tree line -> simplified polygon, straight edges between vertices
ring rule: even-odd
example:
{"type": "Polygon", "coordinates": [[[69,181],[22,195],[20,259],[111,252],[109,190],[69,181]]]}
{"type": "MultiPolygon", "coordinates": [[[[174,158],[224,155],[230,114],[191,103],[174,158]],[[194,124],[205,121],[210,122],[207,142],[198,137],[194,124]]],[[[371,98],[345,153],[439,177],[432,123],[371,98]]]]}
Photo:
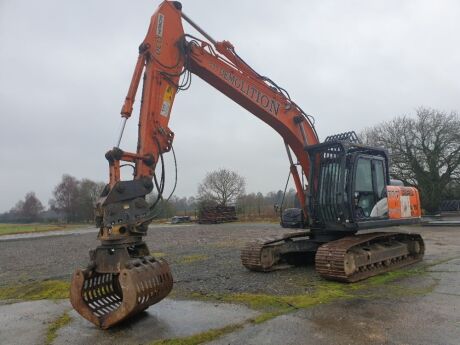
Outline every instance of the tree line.
{"type": "MultiPolygon", "coordinates": [[[[365,144],[387,148],[390,159],[390,177],[403,181],[407,185],[418,187],[420,192],[422,207],[426,213],[435,213],[442,199],[460,199],[460,118],[457,112],[447,112],[421,107],[416,110],[415,118],[407,115],[400,116],[362,131],[359,136],[365,144]]],[[[197,196],[181,197],[173,196],[167,200],[160,198],[157,208],[157,218],[168,218],[174,215],[196,216],[199,209],[205,205],[235,205],[238,215],[245,217],[272,217],[277,215],[282,208],[299,207],[294,190],[291,189],[285,193],[280,190],[267,193],[245,193],[246,180],[236,172],[226,169],[218,169],[207,174],[198,186],[197,196]]],[[[80,180],[66,173],[53,190],[53,197],[49,201],[47,211],[34,192],[27,193],[23,200],[18,201],[11,210],[0,215],[0,222],[32,222],[41,221],[82,222],[92,222],[94,206],[105,184],[87,179],[80,180]]],[[[148,200],[156,200],[157,196],[153,194],[148,196],[148,200]]]]}
{"type": "Polygon", "coordinates": [[[18,201],[11,210],[0,215],[0,222],[21,222],[26,223],[43,221],[50,222],[93,222],[94,214],[94,206],[105,184],[101,182],[96,182],[86,178],[80,180],[68,174],[64,174],[61,180],[55,187],[53,191],[53,196],[48,203],[49,207],[45,211],[45,207],[32,191],[26,194],[23,200],[18,201]]]}
{"type": "MultiPolygon", "coordinates": [[[[47,209],[37,197],[34,192],[27,193],[23,200],[18,201],[11,210],[0,215],[0,222],[18,222],[22,223],[39,222],[64,222],[68,223],[77,222],[93,222],[94,214],[94,207],[105,185],[101,182],[96,182],[86,178],[79,180],[71,175],[65,174],[53,190],[53,197],[49,200],[47,209]]],[[[245,193],[243,188],[230,197],[225,198],[225,204],[220,196],[211,197],[208,188],[206,195],[199,192],[196,196],[184,197],[173,196],[168,200],[163,199],[158,202],[156,209],[157,218],[169,218],[175,215],[197,216],[200,208],[205,204],[219,205],[226,204],[235,205],[240,216],[269,218],[276,217],[283,201],[284,207],[292,207],[297,206],[295,190],[291,189],[285,194],[281,190],[264,194],[260,193],[245,193]]],[[[147,196],[147,200],[151,203],[158,197],[153,193],[147,196]]],[[[222,170],[228,171],[223,168],[209,174],[217,173],[222,174],[222,170]]],[[[245,180],[238,174],[238,181],[245,180]]]]}

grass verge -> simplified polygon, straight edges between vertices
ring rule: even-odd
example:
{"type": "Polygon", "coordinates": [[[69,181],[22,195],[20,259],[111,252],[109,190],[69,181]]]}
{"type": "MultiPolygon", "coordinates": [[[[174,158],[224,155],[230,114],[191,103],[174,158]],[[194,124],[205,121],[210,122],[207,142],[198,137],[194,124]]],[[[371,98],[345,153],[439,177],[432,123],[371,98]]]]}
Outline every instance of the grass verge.
{"type": "Polygon", "coordinates": [[[26,224],[14,224],[0,223],[0,236],[3,235],[20,234],[24,233],[43,232],[60,230],[71,229],[79,228],[85,226],[85,224],[42,224],[38,223],[26,224]]]}
{"type": "Polygon", "coordinates": [[[156,258],[162,258],[166,256],[167,256],[167,254],[163,252],[150,252],[150,255],[156,258]]]}
{"type": "Polygon", "coordinates": [[[203,261],[207,260],[209,258],[207,255],[203,254],[192,254],[194,255],[189,255],[180,257],[176,262],[180,264],[188,264],[196,262],[203,261]]]}
{"type": "Polygon", "coordinates": [[[46,280],[44,281],[35,282],[24,284],[18,284],[4,287],[0,287],[0,300],[30,300],[53,299],[64,299],[69,297],[70,282],[58,280],[46,280]]]}

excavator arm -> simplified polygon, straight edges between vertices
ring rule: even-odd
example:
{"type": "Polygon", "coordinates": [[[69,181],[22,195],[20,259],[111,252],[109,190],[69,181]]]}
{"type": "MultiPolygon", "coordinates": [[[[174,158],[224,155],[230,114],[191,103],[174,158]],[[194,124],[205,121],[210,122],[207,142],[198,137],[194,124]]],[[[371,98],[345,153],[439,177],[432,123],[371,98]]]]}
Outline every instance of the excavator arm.
{"type": "Polygon", "coordinates": [[[109,167],[109,181],[96,206],[96,223],[100,230],[98,237],[102,244],[90,252],[90,263],[85,270],[78,269],[74,274],[71,287],[71,301],[74,308],[90,321],[102,328],[107,328],[156,303],[167,295],[172,288],[172,278],[167,262],[150,256],[148,248],[142,238],[146,234],[148,225],[155,216],[155,204],[149,205],[145,196],[156,190],[158,200],[162,199],[164,176],[156,174],[156,167],[163,162],[163,154],[172,149],[174,134],[168,126],[175,97],[178,91],[188,88],[192,72],[239,104],[276,130],[284,139],[299,200],[303,210],[307,213],[305,189],[302,184],[296,162],[292,159],[291,150],[295,153],[302,174],[309,171],[309,158],[304,152],[305,147],[319,142],[311,119],[289,96],[287,92],[268,78],[261,76],[238,56],[232,44],[227,41],[217,42],[213,39],[181,11],[181,3],[174,1],[163,1],[153,15],[146,37],[140,45],[138,58],[127,95],[121,110],[122,122],[121,130],[115,147],[105,154],[109,167]],[[135,97],[142,82],[142,89],[137,152],[126,152],[119,148],[126,122],[132,115],[135,97]],[[208,42],[183,33],[182,19],[201,32],[208,42]],[[126,165],[134,166],[134,179],[126,181],[121,181],[120,168],[126,165]]]}
{"type": "MultiPolygon", "coordinates": [[[[116,185],[120,183],[120,161],[135,163],[135,180],[140,180],[148,186],[148,179],[155,178],[155,168],[162,154],[170,150],[174,135],[168,126],[172,107],[177,91],[183,89],[185,85],[178,85],[181,78],[187,83],[189,79],[188,73],[195,74],[239,104],[276,130],[283,138],[287,147],[293,150],[303,171],[309,172],[309,158],[304,153],[305,146],[319,143],[313,124],[309,117],[292,101],[287,93],[268,78],[261,76],[256,72],[239,57],[231,43],[227,41],[217,42],[181,12],[181,3],[164,1],[152,17],[148,32],[139,49],[139,55],[128,93],[121,112],[123,118],[122,131],[126,121],[131,115],[136,94],[143,74],[143,88],[139,124],[138,148],[136,153],[123,152],[118,148],[122,133],[120,135],[117,146],[106,154],[110,168],[110,183],[106,193],[116,193],[116,185]],[[210,43],[183,33],[182,17],[212,42],[210,43]]],[[[300,203],[305,211],[305,193],[297,170],[288,150],[291,167],[300,203]]]]}

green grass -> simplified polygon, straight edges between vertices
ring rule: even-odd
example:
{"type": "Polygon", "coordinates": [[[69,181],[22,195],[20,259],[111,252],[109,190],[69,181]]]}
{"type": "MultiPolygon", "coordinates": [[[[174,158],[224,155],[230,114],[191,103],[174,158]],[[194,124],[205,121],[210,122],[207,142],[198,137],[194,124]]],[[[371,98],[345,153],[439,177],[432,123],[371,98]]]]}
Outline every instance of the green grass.
{"type": "MultiPolygon", "coordinates": [[[[348,285],[332,282],[319,282],[314,292],[295,295],[274,295],[264,294],[242,293],[221,295],[219,299],[224,302],[243,304],[254,310],[274,312],[275,314],[281,311],[289,311],[293,309],[297,309],[306,308],[320,304],[329,302],[333,300],[340,299],[351,298],[352,295],[348,285]]],[[[264,318],[268,316],[265,314],[264,318]]]]}
{"type": "Polygon", "coordinates": [[[46,345],[51,345],[57,337],[57,333],[59,329],[67,325],[71,322],[71,318],[68,314],[68,312],[66,312],[63,314],[58,318],[49,324],[46,335],[45,344],[46,345]]]}
{"type": "Polygon", "coordinates": [[[156,258],[162,258],[166,256],[167,256],[167,254],[163,252],[150,252],[150,255],[156,258]]]}
{"type": "Polygon", "coordinates": [[[49,231],[69,229],[73,229],[81,227],[86,225],[80,224],[43,224],[39,223],[23,224],[16,224],[0,223],[0,236],[2,235],[17,234],[35,232],[44,232],[49,231]]]}
{"type": "Polygon", "coordinates": [[[260,324],[265,322],[282,315],[286,314],[295,310],[295,308],[291,307],[285,309],[281,309],[271,312],[266,312],[262,313],[251,320],[251,323],[256,324],[260,324]]]}
{"type": "Polygon", "coordinates": [[[204,254],[192,254],[194,255],[189,255],[180,257],[177,261],[177,263],[182,264],[188,264],[196,262],[208,260],[206,259],[210,258],[206,255],[204,254]]]}
{"type": "Polygon", "coordinates": [[[235,324],[216,329],[213,329],[200,333],[188,337],[169,339],[161,340],[151,343],[151,345],[196,345],[211,341],[220,337],[226,334],[231,333],[243,327],[245,323],[238,323],[240,324],[235,324]]]}
{"type": "Polygon", "coordinates": [[[259,293],[206,294],[198,293],[192,293],[189,297],[201,300],[242,304],[254,310],[261,311],[260,315],[254,318],[251,322],[255,324],[264,322],[281,315],[292,312],[293,310],[304,309],[318,305],[325,304],[338,300],[349,300],[355,298],[372,298],[385,295],[379,287],[384,287],[384,291],[391,296],[408,296],[423,295],[431,292],[437,284],[435,280],[428,285],[424,286],[400,286],[399,280],[415,276],[426,275],[428,266],[409,269],[402,269],[382,274],[357,283],[349,284],[327,281],[320,281],[314,284],[314,291],[301,294],[289,295],[275,295],[259,293]]]}
{"type": "Polygon", "coordinates": [[[46,281],[41,281],[23,284],[11,285],[13,286],[0,287],[0,300],[31,300],[54,299],[64,299],[69,297],[70,282],[58,280],[44,280],[46,281]]]}

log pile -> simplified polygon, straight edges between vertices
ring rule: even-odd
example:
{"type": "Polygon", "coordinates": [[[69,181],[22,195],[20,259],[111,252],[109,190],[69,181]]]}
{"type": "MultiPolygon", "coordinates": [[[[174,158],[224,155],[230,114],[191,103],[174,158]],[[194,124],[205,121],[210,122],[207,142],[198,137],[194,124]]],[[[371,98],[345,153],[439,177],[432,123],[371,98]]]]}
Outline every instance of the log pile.
{"type": "Polygon", "coordinates": [[[211,207],[205,207],[200,210],[198,217],[198,223],[203,224],[220,223],[236,221],[238,219],[236,215],[236,210],[234,206],[215,206],[211,207]]]}

